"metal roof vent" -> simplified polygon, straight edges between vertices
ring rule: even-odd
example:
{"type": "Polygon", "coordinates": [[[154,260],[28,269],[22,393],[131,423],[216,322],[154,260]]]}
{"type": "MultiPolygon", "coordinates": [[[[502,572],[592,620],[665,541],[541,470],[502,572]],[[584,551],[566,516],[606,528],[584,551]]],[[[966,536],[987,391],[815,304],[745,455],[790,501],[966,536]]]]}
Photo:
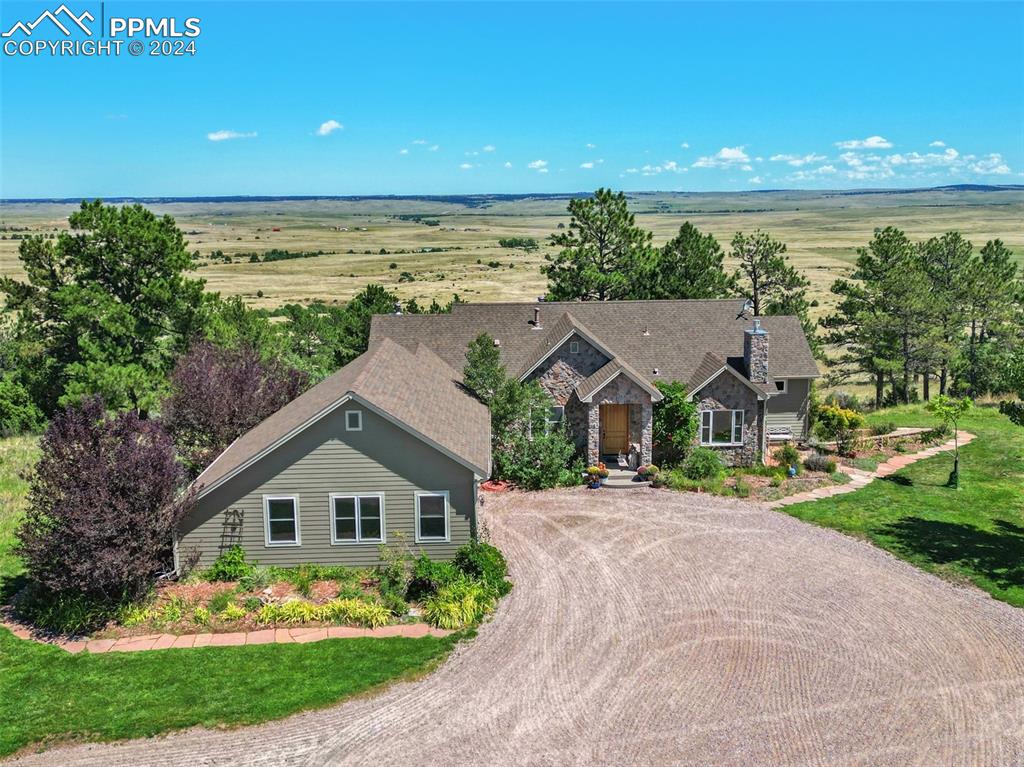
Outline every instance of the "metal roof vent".
{"type": "Polygon", "coordinates": [[[642,331],[642,335],[646,337],[646,336],[650,336],[650,332],[648,326],[645,324],[642,331]]]}
{"type": "Polygon", "coordinates": [[[536,306],[533,311],[534,313],[534,318],[532,324],[534,329],[541,329],[540,308],[536,306]]]}
{"type": "Polygon", "coordinates": [[[653,368],[653,373],[654,375],[658,375],[660,372],[659,368],[653,368]]]}
{"type": "Polygon", "coordinates": [[[495,338],[494,340],[493,338],[493,346],[496,347],[500,347],[501,343],[499,339],[495,338]]]}

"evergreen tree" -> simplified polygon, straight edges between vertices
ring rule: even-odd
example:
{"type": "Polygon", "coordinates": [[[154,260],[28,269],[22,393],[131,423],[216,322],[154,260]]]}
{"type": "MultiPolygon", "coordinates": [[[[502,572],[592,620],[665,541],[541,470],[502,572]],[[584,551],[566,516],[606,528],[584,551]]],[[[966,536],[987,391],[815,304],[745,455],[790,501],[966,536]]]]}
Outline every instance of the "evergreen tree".
{"type": "Polygon", "coordinates": [[[553,300],[613,300],[637,297],[635,288],[637,276],[648,271],[651,255],[651,233],[636,226],[633,214],[629,213],[625,195],[601,188],[592,197],[570,200],[568,207],[571,218],[568,227],[552,236],[551,241],[562,250],[541,268],[547,277],[549,297],[553,300]]]}
{"type": "Polygon", "coordinates": [[[667,242],[655,255],[650,264],[649,274],[636,287],[636,293],[650,299],[711,299],[724,298],[737,294],[736,274],[727,274],[723,266],[724,253],[712,234],[703,234],[688,221],[680,227],[678,234],[667,242]]]}

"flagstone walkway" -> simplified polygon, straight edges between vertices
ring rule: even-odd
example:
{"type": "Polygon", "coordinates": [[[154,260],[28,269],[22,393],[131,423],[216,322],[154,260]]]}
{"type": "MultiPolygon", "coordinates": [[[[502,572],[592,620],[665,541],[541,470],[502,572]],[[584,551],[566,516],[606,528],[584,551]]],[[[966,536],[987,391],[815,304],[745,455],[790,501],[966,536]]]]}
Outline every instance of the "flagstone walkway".
{"type": "MultiPolygon", "coordinates": [[[[920,460],[931,457],[941,452],[954,450],[954,439],[944,443],[930,447],[916,453],[904,455],[897,455],[880,464],[875,471],[870,472],[850,467],[841,467],[841,470],[852,478],[848,484],[822,487],[788,496],[768,503],[768,507],[775,508],[803,502],[818,500],[855,491],[865,486],[875,479],[888,476],[899,470],[920,460]]],[[[960,430],[957,435],[961,446],[966,445],[974,439],[976,435],[960,430]]]]}
{"type": "Polygon", "coordinates": [[[392,625],[372,629],[338,626],[314,628],[273,628],[246,632],[206,633],[186,635],[156,634],[108,639],[65,639],[49,640],[40,638],[23,626],[15,623],[3,622],[4,626],[21,639],[41,641],[59,647],[73,654],[84,651],[91,653],[124,652],[215,646],[235,646],[280,643],[309,643],[327,639],[369,637],[377,638],[390,637],[402,637],[417,638],[427,636],[443,637],[453,632],[419,623],[392,625]]]}

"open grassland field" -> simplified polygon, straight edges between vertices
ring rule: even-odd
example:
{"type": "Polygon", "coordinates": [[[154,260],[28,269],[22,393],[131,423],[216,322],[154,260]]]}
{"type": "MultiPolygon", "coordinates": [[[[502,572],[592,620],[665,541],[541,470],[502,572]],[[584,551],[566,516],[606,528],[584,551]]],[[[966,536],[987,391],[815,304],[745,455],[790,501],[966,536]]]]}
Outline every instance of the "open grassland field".
{"type": "MultiPolygon", "coordinates": [[[[173,216],[202,260],[197,273],[207,281],[208,288],[226,295],[240,295],[252,305],[270,308],[291,302],[344,302],[370,281],[384,284],[406,299],[448,301],[455,292],[468,301],[530,301],[545,292],[545,281],[539,271],[545,254],[556,251],[546,241],[560,223],[568,223],[566,196],[512,199],[479,197],[442,199],[408,198],[206,202],[143,201],[151,210],[173,216]],[[317,257],[251,263],[248,255],[273,249],[325,253],[317,257]],[[534,252],[499,247],[499,238],[534,238],[542,246],[534,252]],[[232,264],[209,256],[218,250],[232,257],[232,264]],[[414,281],[399,281],[403,271],[413,275],[414,281]]],[[[1024,189],[984,191],[936,190],[895,193],[773,192],[721,194],[650,193],[629,196],[639,224],[654,232],[656,245],[665,242],[686,219],[716,236],[726,251],[734,232],[761,228],[787,243],[793,263],[811,279],[811,297],[820,301],[813,314],[818,317],[833,305],[828,286],[851,270],[857,248],[866,244],[875,228],[895,224],[915,239],[924,239],[956,228],[979,247],[988,239],[1001,237],[1024,265],[1024,189]]],[[[67,215],[78,206],[70,203],[6,203],[1,205],[0,274],[22,276],[14,236],[56,232],[67,227],[67,215]]]]}

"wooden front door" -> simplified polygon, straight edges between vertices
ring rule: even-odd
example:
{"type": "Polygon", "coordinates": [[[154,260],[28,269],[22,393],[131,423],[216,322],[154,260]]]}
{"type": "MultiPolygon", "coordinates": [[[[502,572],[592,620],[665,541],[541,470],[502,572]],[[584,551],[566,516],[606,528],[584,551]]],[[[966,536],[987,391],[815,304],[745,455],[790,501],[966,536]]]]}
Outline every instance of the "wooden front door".
{"type": "Polygon", "coordinates": [[[616,404],[600,405],[601,447],[602,455],[624,453],[628,450],[629,430],[629,406],[616,404]]]}

